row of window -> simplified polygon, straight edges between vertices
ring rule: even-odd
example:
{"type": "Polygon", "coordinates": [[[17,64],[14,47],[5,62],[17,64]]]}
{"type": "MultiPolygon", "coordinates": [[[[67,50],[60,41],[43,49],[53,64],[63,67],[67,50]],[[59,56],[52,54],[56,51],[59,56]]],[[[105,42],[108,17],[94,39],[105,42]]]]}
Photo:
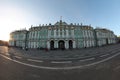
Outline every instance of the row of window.
{"type": "Polygon", "coordinates": [[[10,36],[11,39],[20,40],[24,40],[26,38],[26,34],[13,34],[15,35],[10,36]]]}
{"type": "Polygon", "coordinates": [[[40,32],[39,30],[38,32],[32,31],[34,32],[30,32],[29,35],[29,39],[34,38],[46,38],[47,36],[47,32],[45,31],[40,32]]]}
{"type": "Polygon", "coordinates": [[[102,37],[100,38],[105,37],[103,38],[108,37],[114,38],[114,35],[111,33],[105,33],[97,32],[97,37],[102,37]]]}

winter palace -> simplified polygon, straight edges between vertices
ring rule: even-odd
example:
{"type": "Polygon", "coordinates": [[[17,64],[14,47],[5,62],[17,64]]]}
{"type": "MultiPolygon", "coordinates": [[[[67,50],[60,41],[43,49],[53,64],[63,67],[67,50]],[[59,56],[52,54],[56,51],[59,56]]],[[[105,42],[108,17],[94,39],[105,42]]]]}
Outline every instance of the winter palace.
{"type": "Polygon", "coordinates": [[[54,25],[50,24],[35,26],[30,26],[32,27],[28,29],[30,30],[17,30],[10,33],[10,37],[9,44],[11,46],[13,46],[25,48],[39,48],[56,49],[67,49],[78,48],[82,48],[93,47],[106,45],[111,44],[113,44],[117,42],[116,40],[116,36],[113,32],[113,31],[107,29],[101,28],[92,29],[94,28],[90,26],[92,25],[83,25],[82,23],[80,24],[76,24],[70,23],[72,24],[68,24],[66,23],[61,20],[57,22],[54,25]]]}

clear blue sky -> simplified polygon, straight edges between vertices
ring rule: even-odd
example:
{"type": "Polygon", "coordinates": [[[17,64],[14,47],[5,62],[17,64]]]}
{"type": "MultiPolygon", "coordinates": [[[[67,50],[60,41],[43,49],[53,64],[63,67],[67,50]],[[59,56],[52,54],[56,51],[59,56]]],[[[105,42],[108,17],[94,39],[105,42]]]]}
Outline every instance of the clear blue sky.
{"type": "Polygon", "coordinates": [[[22,29],[26,27],[27,29],[30,28],[31,25],[48,24],[50,23],[54,24],[55,22],[60,20],[60,16],[62,16],[62,20],[68,23],[82,23],[86,25],[87,25],[91,24],[93,28],[99,27],[106,28],[111,30],[114,31],[115,34],[119,36],[120,34],[120,4],[119,6],[120,0],[0,0],[0,27],[3,29],[0,29],[0,39],[5,40],[7,40],[8,37],[10,32],[17,29],[22,29]]]}

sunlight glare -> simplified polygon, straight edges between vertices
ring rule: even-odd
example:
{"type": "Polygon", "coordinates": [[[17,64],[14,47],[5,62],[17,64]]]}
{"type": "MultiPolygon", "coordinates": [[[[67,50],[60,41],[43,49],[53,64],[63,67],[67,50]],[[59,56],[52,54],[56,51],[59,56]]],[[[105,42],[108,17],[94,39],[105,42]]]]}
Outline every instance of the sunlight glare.
{"type": "Polygon", "coordinates": [[[25,22],[24,15],[25,14],[21,13],[23,12],[17,9],[13,8],[8,7],[10,8],[6,7],[8,8],[4,7],[6,8],[0,8],[1,9],[0,14],[0,26],[2,29],[0,31],[0,40],[4,40],[8,41],[9,40],[9,36],[10,32],[16,30],[20,29],[20,27],[22,27],[25,22]]]}

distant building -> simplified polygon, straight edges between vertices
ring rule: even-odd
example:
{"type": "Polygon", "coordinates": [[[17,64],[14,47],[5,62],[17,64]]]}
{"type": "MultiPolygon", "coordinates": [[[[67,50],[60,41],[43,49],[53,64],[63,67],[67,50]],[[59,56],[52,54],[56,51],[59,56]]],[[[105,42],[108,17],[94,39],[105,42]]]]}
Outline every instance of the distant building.
{"type": "Polygon", "coordinates": [[[109,29],[96,28],[95,30],[96,38],[96,42],[97,46],[108,45],[108,44],[112,44],[117,42],[116,37],[113,32],[114,31],[107,30],[109,29]]]}
{"type": "Polygon", "coordinates": [[[6,41],[0,40],[0,46],[8,46],[8,42],[6,41]]]}
{"type": "Polygon", "coordinates": [[[49,24],[50,25],[41,25],[33,27],[32,27],[27,31],[28,30],[23,30],[15,31],[10,34],[10,38],[9,45],[12,46],[24,47],[31,48],[40,48],[57,49],[64,49],[81,48],[85,48],[89,47],[100,46],[110,44],[116,43],[116,38],[113,32],[109,30],[105,29],[92,29],[94,28],[89,25],[75,24],[67,24],[67,23],[60,20],[61,21],[57,22],[53,25],[49,24]]]}
{"type": "Polygon", "coordinates": [[[11,33],[10,34],[9,46],[22,47],[26,47],[27,43],[26,45],[27,41],[27,32],[29,31],[25,30],[17,30],[11,33]]]}

